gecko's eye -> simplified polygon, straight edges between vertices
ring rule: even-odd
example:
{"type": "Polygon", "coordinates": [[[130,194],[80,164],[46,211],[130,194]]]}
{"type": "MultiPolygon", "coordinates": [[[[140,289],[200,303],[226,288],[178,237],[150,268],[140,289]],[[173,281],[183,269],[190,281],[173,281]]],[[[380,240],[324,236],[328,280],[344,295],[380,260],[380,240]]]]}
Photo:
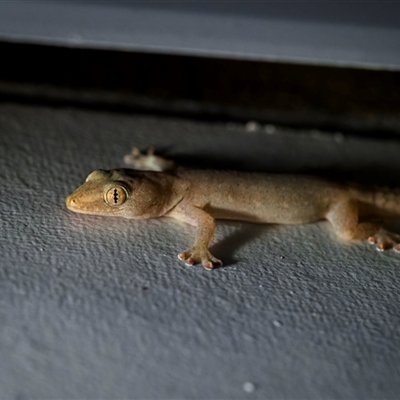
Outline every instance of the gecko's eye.
{"type": "Polygon", "coordinates": [[[105,202],[111,206],[119,206],[123,204],[127,199],[127,194],[126,189],[121,186],[114,186],[107,190],[105,194],[105,202]]]}

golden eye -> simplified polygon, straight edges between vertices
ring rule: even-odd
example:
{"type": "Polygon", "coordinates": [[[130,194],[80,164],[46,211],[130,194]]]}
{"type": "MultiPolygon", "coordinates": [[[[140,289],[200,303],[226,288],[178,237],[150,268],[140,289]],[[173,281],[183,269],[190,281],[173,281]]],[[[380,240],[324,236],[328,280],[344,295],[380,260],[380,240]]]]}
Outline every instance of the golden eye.
{"type": "Polygon", "coordinates": [[[119,206],[123,204],[126,201],[127,197],[127,193],[125,189],[121,186],[115,186],[111,188],[105,193],[105,200],[109,205],[114,206],[119,206]]]}

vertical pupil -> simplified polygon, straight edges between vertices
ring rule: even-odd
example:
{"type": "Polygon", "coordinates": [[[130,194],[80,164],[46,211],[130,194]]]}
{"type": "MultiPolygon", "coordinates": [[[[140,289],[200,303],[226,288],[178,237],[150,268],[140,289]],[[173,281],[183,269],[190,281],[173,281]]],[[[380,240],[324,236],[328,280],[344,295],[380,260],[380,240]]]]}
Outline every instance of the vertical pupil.
{"type": "Polygon", "coordinates": [[[113,195],[115,205],[117,202],[118,204],[118,191],[115,187],[113,195]]]}

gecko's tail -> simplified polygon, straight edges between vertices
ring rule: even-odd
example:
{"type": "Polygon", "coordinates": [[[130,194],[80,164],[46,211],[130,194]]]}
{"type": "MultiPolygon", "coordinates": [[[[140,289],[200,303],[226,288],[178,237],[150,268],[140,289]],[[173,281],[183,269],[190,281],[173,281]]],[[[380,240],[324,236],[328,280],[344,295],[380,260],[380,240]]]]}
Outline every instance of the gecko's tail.
{"type": "Polygon", "coordinates": [[[358,200],[360,205],[360,211],[364,214],[368,214],[373,216],[382,217],[400,218],[400,188],[396,188],[378,187],[370,189],[366,189],[357,187],[351,187],[352,197],[358,200]]]}

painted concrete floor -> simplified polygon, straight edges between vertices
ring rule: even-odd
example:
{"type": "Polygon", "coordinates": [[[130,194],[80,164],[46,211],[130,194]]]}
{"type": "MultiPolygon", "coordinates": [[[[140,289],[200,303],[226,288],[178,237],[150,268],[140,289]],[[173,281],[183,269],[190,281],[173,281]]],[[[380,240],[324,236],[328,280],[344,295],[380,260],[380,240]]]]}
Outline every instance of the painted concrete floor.
{"type": "Polygon", "coordinates": [[[72,398],[195,399],[394,399],[400,396],[400,256],[392,251],[380,253],[366,243],[343,244],[337,241],[326,223],[301,226],[266,226],[220,221],[211,251],[225,262],[225,267],[209,272],[201,267],[187,267],[177,260],[176,254],[190,245],[194,229],[169,219],[133,221],[74,214],[65,209],[64,198],[94,169],[122,166],[122,157],[135,145],[144,148],[151,144],[182,163],[196,167],[215,167],[284,172],[325,171],[366,182],[395,183],[400,169],[400,142],[354,138],[315,131],[298,131],[268,126],[200,122],[173,118],[2,103],[0,107],[0,178],[1,184],[0,277],[0,399],[72,398]]]}

